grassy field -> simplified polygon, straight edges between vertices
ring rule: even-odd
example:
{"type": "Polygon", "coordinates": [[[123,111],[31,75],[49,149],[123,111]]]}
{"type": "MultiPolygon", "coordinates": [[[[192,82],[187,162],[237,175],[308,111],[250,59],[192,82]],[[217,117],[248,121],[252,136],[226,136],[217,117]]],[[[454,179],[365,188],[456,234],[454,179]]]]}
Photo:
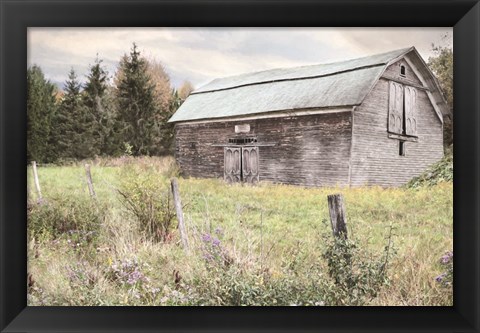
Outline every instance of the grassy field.
{"type": "Polygon", "coordinates": [[[176,169],[172,158],[126,158],[92,163],[92,174],[97,200],[90,200],[83,166],[39,166],[39,175],[44,201],[37,205],[31,173],[28,168],[30,197],[29,218],[28,270],[30,275],[28,305],[453,305],[452,286],[437,282],[435,278],[446,270],[439,259],[453,247],[453,187],[451,182],[442,182],[434,186],[411,189],[353,188],[306,188],[262,183],[258,186],[226,185],[222,180],[178,178],[190,246],[188,253],[182,248],[169,195],[169,178],[176,175],[176,169]],[[354,264],[337,266],[328,249],[336,249],[328,220],[327,194],[342,193],[346,200],[349,237],[355,243],[354,264]],[[379,279],[377,263],[387,263],[379,279]],[[388,248],[388,258],[385,248],[389,241],[394,245],[388,248]],[[336,269],[337,275],[332,275],[332,266],[336,269]],[[352,271],[343,272],[346,266],[352,271]]]}

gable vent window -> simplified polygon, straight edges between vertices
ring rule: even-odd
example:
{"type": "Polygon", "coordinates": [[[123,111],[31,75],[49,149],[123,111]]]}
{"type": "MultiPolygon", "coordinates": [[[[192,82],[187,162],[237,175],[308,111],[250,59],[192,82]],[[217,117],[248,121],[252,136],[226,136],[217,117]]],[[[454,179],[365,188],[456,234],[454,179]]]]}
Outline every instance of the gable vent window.
{"type": "Polygon", "coordinates": [[[400,68],[400,75],[403,77],[407,76],[406,75],[406,70],[405,66],[402,65],[400,68]]]}
{"type": "Polygon", "coordinates": [[[405,141],[399,141],[399,156],[405,156],[405,141]]]}
{"type": "Polygon", "coordinates": [[[417,121],[416,117],[417,107],[417,91],[414,87],[407,86],[391,81],[389,89],[389,105],[388,128],[388,132],[402,135],[413,136],[417,136],[417,121]]]}
{"type": "Polygon", "coordinates": [[[255,143],[257,142],[257,138],[255,137],[251,137],[247,138],[230,138],[228,141],[228,143],[233,144],[244,144],[255,143]]]}

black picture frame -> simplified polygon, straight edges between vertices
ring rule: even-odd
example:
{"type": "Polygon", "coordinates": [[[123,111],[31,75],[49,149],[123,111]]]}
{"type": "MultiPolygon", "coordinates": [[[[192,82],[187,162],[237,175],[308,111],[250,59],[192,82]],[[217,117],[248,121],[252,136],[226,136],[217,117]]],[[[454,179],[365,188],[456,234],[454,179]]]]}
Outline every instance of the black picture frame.
{"type": "Polygon", "coordinates": [[[213,0],[185,1],[60,1],[52,0],[20,1],[0,0],[1,44],[0,85],[1,91],[0,230],[1,240],[0,293],[0,328],[2,332],[79,332],[228,331],[336,331],[361,332],[365,331],[426,332],[479,332],[479,240],[479,165],[480,25],[480,3],[470,0],[448,1],[442,0],[392,1],[388,0],[286,1],[217,1],[213,0]],[[417,27],[438,26],[454,27],[454,108],[455,112],[454,141],[456,145],[454,153],[454,248],[455,262],[454,307],[277,307],[255,308],[107,307],[26,307],[26,83],[27,27],[93,26],[97,27],[144,26],[200,26],[327,26],[373,26],[378,27],[413,26],[417,27]]]}

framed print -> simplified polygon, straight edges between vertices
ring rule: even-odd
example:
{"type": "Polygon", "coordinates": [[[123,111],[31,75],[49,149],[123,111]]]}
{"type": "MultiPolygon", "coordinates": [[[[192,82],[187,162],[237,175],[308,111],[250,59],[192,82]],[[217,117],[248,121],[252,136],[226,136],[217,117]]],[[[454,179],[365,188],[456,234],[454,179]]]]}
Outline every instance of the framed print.
{"type": "Polygon", "coordinates": [[[2,332],[83,331],[425,331],[479,332],[479,138],[477,127],[479,123],[480,5],[477,1],[349,1],[251,2],[229,1],[101,1],[29,2],[1,0],[1,44],[1,294],[0,328],[2,332]]]}

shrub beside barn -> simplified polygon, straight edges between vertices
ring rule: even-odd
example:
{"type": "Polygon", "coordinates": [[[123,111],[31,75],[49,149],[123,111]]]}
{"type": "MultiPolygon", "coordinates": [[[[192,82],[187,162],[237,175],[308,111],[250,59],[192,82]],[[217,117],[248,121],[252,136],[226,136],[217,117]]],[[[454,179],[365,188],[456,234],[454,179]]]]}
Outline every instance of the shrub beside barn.
{"type": "Polygon", "coordinates": [[[217,79],[193,92],[169,121],[175,123],[175,157],[185,176],[222,178],[229,182],[244,182],[253,183],[264,180],[279,183],[309,186],[401,186],[443,157],[443,118],[449,111],[436,79],[414,47],[371,56],[329,64],[270,70],[217,79]]]}

